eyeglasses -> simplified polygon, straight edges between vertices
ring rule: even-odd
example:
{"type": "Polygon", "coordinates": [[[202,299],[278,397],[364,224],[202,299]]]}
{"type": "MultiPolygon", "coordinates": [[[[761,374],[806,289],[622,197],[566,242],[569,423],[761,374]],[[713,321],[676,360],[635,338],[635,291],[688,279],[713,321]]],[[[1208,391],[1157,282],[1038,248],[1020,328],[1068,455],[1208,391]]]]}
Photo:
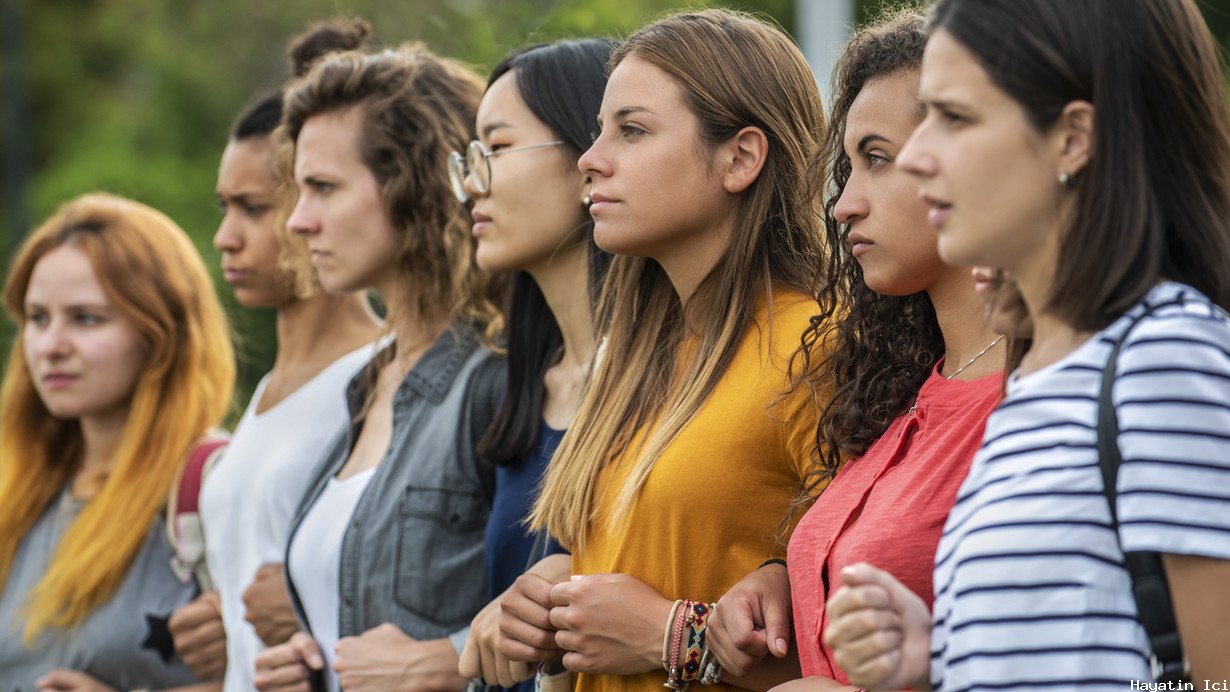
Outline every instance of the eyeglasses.
{"type": "Polygon", "coordinates": [[[474,189],[481,194],[486,194],[490,190],[492,175],[490,159],[495,156],[566,144],[560,140],[490,152],[478,139],[470,142],[464,157],[460,152],[453,151],[448,158],[448,170],[453,192],[458,200],[463,203],[469,201],[469,196],[465,189],[465,180],[471,176],[474,189]]]}

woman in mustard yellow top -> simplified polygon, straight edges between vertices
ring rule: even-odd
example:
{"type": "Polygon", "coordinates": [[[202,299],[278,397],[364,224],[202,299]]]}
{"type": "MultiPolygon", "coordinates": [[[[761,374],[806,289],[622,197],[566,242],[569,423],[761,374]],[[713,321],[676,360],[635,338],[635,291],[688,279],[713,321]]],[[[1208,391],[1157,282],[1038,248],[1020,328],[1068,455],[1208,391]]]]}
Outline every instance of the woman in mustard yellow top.
{"type": "MultiPolygon", "coordinates": [[[[704,609],[745,573],[781,551],[780,530],[814,447],[816,408],[807,391],[790,391],[790,357],[816,309],[812,280],[822,252],[815,152],[824,123],[817,84],[798,50],[783,32],[746,15],[718,9],[670,16],[638,31],[615,52],[599,118],[601,132],[578,166],[591,178],[595,241],[616,255],[598,309],[607,337],[587,398],[551,464],[531,520],[572,550],[574,578],[558,586],[526,574],[501,610],[502,652],[517,661],[561,658],[579,690],[659,689],[668,678],[676,688],[718,677],[699,645],[689,654],[686,638],[703,633],[704,609]]],[[[760,672],[732,683],[762,688],[789,677],[788,664],[760,672]]]]}

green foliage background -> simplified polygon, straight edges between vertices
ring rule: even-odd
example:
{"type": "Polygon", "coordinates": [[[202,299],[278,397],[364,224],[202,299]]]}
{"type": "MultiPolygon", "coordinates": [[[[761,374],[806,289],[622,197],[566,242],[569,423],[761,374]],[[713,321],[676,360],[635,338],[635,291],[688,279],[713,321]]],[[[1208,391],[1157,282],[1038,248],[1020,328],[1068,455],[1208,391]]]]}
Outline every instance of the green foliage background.
{"type": "MultiPolygon", "coordinates": [[[[0,21],[21,20],[26,49],[24,71],[29,97],[30,176],[27,185],[30,226],[51,213],[62,202],[93,189],[127,195],[165,211],[190,233],[217,278],[219,256],[210,243],[219,218],[212,192],[218,159],[232,118],[256,95],[279,85],[286,75],[284,52],[287,40],[313,21],[336,16],[362,16],[372,23],[379,46],[421,39],[439,52],[467,61],[483,74],[513,47],[557,38],[599,35],[624,36],[668,9],[702,3],[659,0],[299,0],[295,2],[253,2],[249,0],[0,0],[8,15],[0,21]]],[[[274,345],[272,313],[237,309],[221,279],[216,283],[231,316],[240,345],[241,379],[237,400],[242,403],[272,360],[274,345]]],[[[765,13],[792,32],[795,0],[735,0],[712,3],[765,13]]],[[[7,272],[8,254],[28,228],[13,228],[8,209],[0,211],[0,266],[7,272]]],[[[1223,44],[1230,35],[1229,0],[1203,2],[1212,28],[1223,44]]],[[[886,0],[802,0],[808,2],[856,2],[856,21],[869,19],[886,0]]],[[[0,332],[0,353],[6,352],[12,327],[0,332]]],[[[0,63],[0,71],[24,66],[0,63]]]]}

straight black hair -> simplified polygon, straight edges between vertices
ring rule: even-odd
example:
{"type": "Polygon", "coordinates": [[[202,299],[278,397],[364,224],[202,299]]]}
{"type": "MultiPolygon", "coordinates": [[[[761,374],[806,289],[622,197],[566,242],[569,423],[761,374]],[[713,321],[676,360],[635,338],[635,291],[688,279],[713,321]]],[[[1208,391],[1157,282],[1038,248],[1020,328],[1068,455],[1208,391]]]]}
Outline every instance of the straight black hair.
{"type": "Polygon", "coordinates": [[[945,31],[972,53],[995,84],[1021,105],[1039,132],[1053,125],[1067,104],[1081,99],[1095,106],[1093,156],[1075,179],[1075,216],[1064,236],[1046,310],[1077,329],[1094,331],[1103,328],[1140,299],[1161,278],[1189,283],[1222,307],[1230,308],[1230,120],[1218,50],[1195,2],[1188,0],[941,0],[935,7],[930,29],[945,31]]]}
{"type": "MultiPolygon", "coordinates": [[[[476,449],[481,458],[498,465],[507,465],[532,453],[538,440],[545,394],[544,373],[560,359],[563,342],[562,332],[535,280],[526,271],[515,271],[507,304],[508,379],[503,402],[476,449]]],[[[607,62],[617,43],[604,39],[567,40],[526,48],[507,57],[493,70],[488,82],[488,88],[506,74],[515,70],[518,92],[532,113],[552,130],[578,157],[590,146],[607,79],[607,62]]],[[[593,307],[610,263],[610,255],[593,243],[593,223],[591,219],[578,229],[588,246],[588,296],[593,307]]]]}

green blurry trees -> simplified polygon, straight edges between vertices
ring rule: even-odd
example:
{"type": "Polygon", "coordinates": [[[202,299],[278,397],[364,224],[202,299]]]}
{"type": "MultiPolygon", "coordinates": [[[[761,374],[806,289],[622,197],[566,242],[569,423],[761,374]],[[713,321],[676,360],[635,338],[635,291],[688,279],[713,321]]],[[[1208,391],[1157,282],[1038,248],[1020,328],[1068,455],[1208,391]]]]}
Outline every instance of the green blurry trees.
{"type": "MultiPolygon", "coordinates": [[[[411,40],[424,41],[436,51],[466,61],[484,74],[511,49],[533,42],[593,35],[623,36],[668,9],[689,3],[654,0],[313,0],[253,3],[248,0],[0,0],[17,6],[24,24],[31,121],[32,178],[29,184],[30,223],[37,223],[64,201],[90,190],[104,190],[128,196],[163,210],[190,233],[211,269],[239,337],[241,405],[271,362],[275,346],[272,312],[239,310],[218,274],[219,255],[210,244],[219,219],[213,194],[217,163],[232,119],[255,96],[277,87],[288,75],[284,52],[288,40],[312,22],[338,16],[361,16],[373,23],[375,44],[388,46],[411,40]]],[[[746,0],[722,4],[766,13],[790,29],[793,0],[746,0]]],[[[0,228],[5,247],[27,229],[0,228]]],[[[9,215],[0,213],[0,224],[7,224],[9,215]]]]}
{"type": "MultiPolygon", "coordinates": [[[[9,30],[17,17],[24,26],[30,130],[22,139],[30,148],[29,215],[32,223],[47,216],[61,202],[96,188],[130,196],[165,211],[190,233],[217,278],[218,256],[209,243],[219,219],[212,193],[217,164],[231,119],[256,95],[279,85],[286,75],[284,52],[287,40],[314,21],[336,16],[363,16],[374,25],[376,43],[389,46],[408,40],[423,40],[439,52],[460,58],[484,73],[512,48],[554,38],[599,35],[623,36],[668,9],[700,3],[663,0],[307,0],[253,3],[248,0],[0,0],[0,19],[9,30]]],[[[237,309],[226,286],[217,281],[239,339],[241,364],[240,403],[271,363],[274,347],[272,314],[237,309]]],[[[792,31],[794,0],[731,0],[715,3],[765,13],[792,31]]],[[[1230,37],[1230,0],[1200,0],[1215,35],[1225,43],[1230,37]]],[[[8,211],[0,209],[0,276],[8,267],[5,251],[26,228],[10,228],[8,211]]],[[[857,2],[856,21],[867,21],[883,6],[901,4],[901,0],[803,0],[809,2],[857,2]]],[[[0,330],[0,354],[7,351],[8,328],[0,330]]],[[[0,128],[16,128],[16,123],[0,121],[0,128]]],[[[7,40],[0,61],[14,44],[7,40]]],[[[0,62],[0,71],[14,66],[0,62]]]]}

